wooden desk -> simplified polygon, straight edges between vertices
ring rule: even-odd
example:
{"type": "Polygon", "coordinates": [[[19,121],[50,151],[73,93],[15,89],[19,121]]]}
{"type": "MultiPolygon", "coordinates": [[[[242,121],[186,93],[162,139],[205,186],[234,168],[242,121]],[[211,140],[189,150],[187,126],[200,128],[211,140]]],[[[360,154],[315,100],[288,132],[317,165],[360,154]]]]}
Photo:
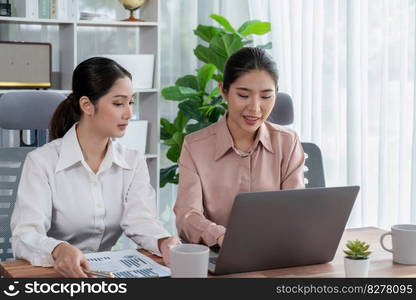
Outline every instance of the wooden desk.
{"type": "MultiPolygon", "coordinates": [[[[343,264],[344,255],[342,251],[345,247],[345,243],[349,240],[360,239],[365,241],[371,245],[370,249],[372,252],[370,266],[369,277],[416,277],[416,265],[403,265],[392,263],[392,254],[382,249],[379,242],[379,238],[384,231],[380,229],[372,227],[367,228],[351,229],[346,230],[341,241],[335,257],[331,263],[324,264],[278,269],[269,270],[220,276],[211,276],[214,277],[241,278],[296,277],[321,277],[325,278],[332,277],[345,277],[344,270],[344,262],[343,264]]],[[[0,275],[7,277],[33,277],[39,278],[44,277],[61,277],[51,268],[34,267],[24,260],[17,260],[8,262],[0,262],[0,275]]],[[[161,264],[161,258],[143,252],[142,252],[161,264]]]]}

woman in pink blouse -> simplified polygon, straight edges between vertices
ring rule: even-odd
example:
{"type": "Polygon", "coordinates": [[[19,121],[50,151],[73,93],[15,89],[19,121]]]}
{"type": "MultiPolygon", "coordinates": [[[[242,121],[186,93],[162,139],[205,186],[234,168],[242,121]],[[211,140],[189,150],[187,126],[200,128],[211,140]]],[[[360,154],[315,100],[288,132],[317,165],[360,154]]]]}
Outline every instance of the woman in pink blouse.
{"type": "Polygon", "coordinates": [[[233,54],[225,65],[223,82],[219,84],[222,97],[228,102],[228,112],[222,119],[206,128],[186,136],[179,161],[179,188],[177,200],[174,208],[179,235],[193,243],[203,243],[209,246],[217,245],[221,246],[234,199],[238,193],[271,190],[304,188],[303,176],[304,154],[299,138],[295,132],[287,128],[266,122],[275,104],[278,76],[276,66],[271,57],[263,49],[246,47],[233,54]]]}

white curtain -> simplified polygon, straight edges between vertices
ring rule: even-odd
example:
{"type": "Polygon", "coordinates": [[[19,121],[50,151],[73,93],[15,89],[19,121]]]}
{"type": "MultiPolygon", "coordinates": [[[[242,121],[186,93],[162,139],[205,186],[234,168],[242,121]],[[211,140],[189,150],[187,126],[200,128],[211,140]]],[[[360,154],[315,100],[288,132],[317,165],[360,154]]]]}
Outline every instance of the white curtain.
{"type": "Polygon", "coordinates": [[[416,0],[299,0],[257,1],[251,0],[250,17],[255,19],[263,16],[264,8],[271,12],[273,52],[280,70],[280,89],[292,95],[295,107],[294,129],[298,131],[303,141],[311,141],[319,145],[323,152],[326,178],[328,186],[357,184],[362,187],[349,222],[349,227],[366,226],[377,226],[385,228],[397,223],[416,223],[416,124],[414,103],[416,99],[415,76],[416,71],[415,50],[416,46],[415,33],[416,0]]]}
{"type": "MultiPolygon", "coordinates": [[[[292,127],[299,133],[302,141],[311,141],[319,145],[323,153],[327,186],[360,184],[361,190],[349,222],[348,227],[375,226],[386,228],[397,223],[416,223],[416,121],[415,50],[416,46],[415,31],[416,0],[239,0],[213,1],[169,0],[170,10],[162,9],[163,28],[169,28],[170,37],[176,40],[184,36],[192,36],[192,30],[199,24],[212,24],[208,16],[212,13],[218,13],[228,18],[235,27],[249,19],[269,20],[272,24],[272,31],[269,35],[255,38],[256,44],[263,44],[269,41],[273,42],[271,53],[277,61],[280,75],[279,84],[280,90],[289,93],[293,98],[295,109],[295,121],[292,127]],[[178,18],[193,20],[185,26],[172,28],[178,18]],[[173,8],[186,7],[187,15],[168,15],[174,12],[173,8]]],[[[162,84],[169,85],[178,77],[197,66],[192,50],[198,41],[194,38],[180,45],[173,44],[167,49],[163,49],[162,84]],[[185,53],[190,54],[183,60],[178,60],[176,55],[172,56],[166,53],[185,53]]],[[[177,114],[174,106],[162,100],[162,115],[169,118],[177,114]]],[[[172,207],[175,197],[175,189],[169,188],[170,194],[166,199],[166,207],[172,207]]]]}

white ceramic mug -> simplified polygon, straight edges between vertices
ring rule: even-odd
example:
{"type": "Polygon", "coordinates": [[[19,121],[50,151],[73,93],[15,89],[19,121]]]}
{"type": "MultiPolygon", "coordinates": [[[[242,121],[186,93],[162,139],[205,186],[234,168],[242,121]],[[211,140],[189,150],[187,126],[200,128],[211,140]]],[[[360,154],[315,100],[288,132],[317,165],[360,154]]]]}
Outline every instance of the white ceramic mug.
{"type": "Polygon", "coordinates": [[[404,264],[416,264],[416,225],[406,224],[402,224],[398,225],[391,226],[391,231],[383,234],[380,238],[380,241],[382,248],[389,252],[393,253],[393,261],[397,263],[404,264]],[[390,234],[392,238],[392,249],[387,249],[383,243],[384,238],[390,234]]]}
{"type": "Polygon", "coordinates": [[[207,277],[208,269],[209,253],[209,249],[207,246],[196,244],[179,244],[181,245],[176,245],[170,248],[171,277],[182,278],[202,278],[207,277]]]}

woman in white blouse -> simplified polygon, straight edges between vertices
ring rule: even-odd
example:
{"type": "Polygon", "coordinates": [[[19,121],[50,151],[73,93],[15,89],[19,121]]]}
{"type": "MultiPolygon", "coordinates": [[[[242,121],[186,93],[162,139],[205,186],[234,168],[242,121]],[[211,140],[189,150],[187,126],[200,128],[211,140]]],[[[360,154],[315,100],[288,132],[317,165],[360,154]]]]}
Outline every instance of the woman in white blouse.
{"type": "Polygon", "coordinates": [[[123,232],[138,244],[155,254],[163,256],[165,263],[169,264],[169,246],[180,243],[177,237],[172,237],[155,217],[155,192],[150,184],[147,166],[144,156],[135,151],[112,142],[111,138],[123,136],[132,115],[133,91],[130,73],[110,59],[95,57],[82,62],[74,71],[72,85],[73,93],[58,106],[51,121],[50,136],[52,141],[28,154],[23,169],[11,222],[12,234],[12,244],[15,257],[25,259],[37,266],[53,266],[64,277],[87,277],[82,268],[88,269],[88,264],[82,252],[109,251],[123,232]]]}

